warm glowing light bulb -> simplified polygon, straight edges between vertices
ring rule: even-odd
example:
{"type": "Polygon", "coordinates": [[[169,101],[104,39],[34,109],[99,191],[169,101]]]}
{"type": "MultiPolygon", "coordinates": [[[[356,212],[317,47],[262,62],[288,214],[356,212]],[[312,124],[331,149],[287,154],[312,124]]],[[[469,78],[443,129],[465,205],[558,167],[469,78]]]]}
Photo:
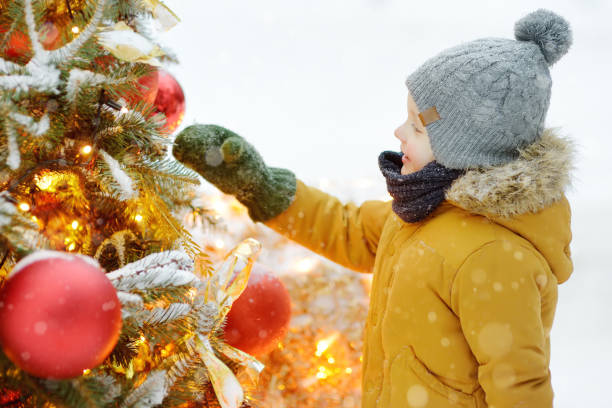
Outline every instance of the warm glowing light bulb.
{"type": "Polygon", "coordinates": [[[88,154],[92,152],[93,147],[89,145],[85,145],[81,150],[82,153],[87,155],[88,154]]]}
{"type": "Polygon", "coordinates": [[[143,220],[143,216],[139,214],[137,214],[134,218],[136,222],[141,222],[143,220]]]}
{"type": "Polygon", "coordinates": [[[214,245],[219,249],[223,249],[225,247],[225,243],[224,242],[222,239],[216,239],[214,245]]]}
{"type": "Polygon", "coordinates": [[[142,335],[141,334],[140,339],[142,342],[146,341],[146,338],[142,335]]]}
{"type": "Polygon", "coordinates": [[[74,34],[78,34],[80,30],[78,26],[73,26],[71,30],[74,34]]]}
{"type": "Polygon", "coordinates": [[[83,371],[83,375],[86,375],[90,373],[92,371],[89,369],[84,369],[83,371]]]}
{"type": "Polygon", "coordinates": [[[68,248],[68,251],[72,251],[76,248],[76,244],[73,242],[68,246],[67,250],[68,248]]]}
{"type": "Polygon", "coordinates": [[[50,174],[44,174],[46,175],[37,176],[35,180],[36,180],[36,186],[40,189],[44,191],[49,189],[52,185],[54,181],[54,176],[50,174]]]}
{"type": "Polygon", "coordinates": [[[317,373],[316,376],[319,379],[323,379],[327,378],[327,374],[324,372],[321,371],[317,373]]]}
{"type": "Polygon", "coordinates": [[[209,199],[208,206],[218,215],[222,216],[227,214],[229,209],[227,204],[221,196],[214,196],[209,199]]]}
{"type": "Polygon", "coordinates": [[[124,106],[120,109],[120,113],[124,114],[128,113],[128,108],[124,106]]]}
{"type": "Polygon", "coordinates": [[[297,261],[295,264],[295,269],[299,272],[304,273],[309,272],[314,268],[317,263],[317,260],[313,258],[307,257],[297,261]]]}
{"type": "Polygon", "coordinates": [[[72,222],[71,225],[72,229],[76,230],[78,228],[79,224],[77,220],[76,220],[72,222]]]}
{"type": "Polygon", "coordinates": [[[30,208],[29,204],[23,202],[19,204],[19,209],[25,212],[30,210],[30,208]]]}
{"type": "Polygon", "coordinates": [[[188,295],[191,300],[195,299],[195,298],[198,293],[198,289],[196,288],[192,288],[188,290],[188,295]]]}
{"type": "Polygon", "coordinates": [[[316,356],[319,357],[323,355],[323,354],[337,338],[340,335],[336,332],[330,336],[317,342],[316,349],[316,356]]]}
{"type": "Polygon", "coordinates": [[[329,357],[328,359],[328,363],[330,364],[334,364],[335,363],[335,359],[333,357],[329,357]]]}
{"type": "Polygon", "coordinates": [[[345,371],[347,374],[351,374],[352,373],[352,369],[349,367],[345,369],[345,371]]]}

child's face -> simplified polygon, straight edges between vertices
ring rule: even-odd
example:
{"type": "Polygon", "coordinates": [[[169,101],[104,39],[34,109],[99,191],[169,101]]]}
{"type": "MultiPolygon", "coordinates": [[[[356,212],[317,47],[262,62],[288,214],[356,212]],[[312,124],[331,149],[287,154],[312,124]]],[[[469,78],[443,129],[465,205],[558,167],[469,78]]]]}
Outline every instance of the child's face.
{"type": "Polygon", "coordinates": [[[418,116],[418,107],[409,91],[407,104],[408,116],[406,121],[395,130],[394,134],[401,142],[401,150],[403,154],[402,160],[403,164],[401,171],[401,175],[409,174],[420,170],[426,165],[435,159],[431,147],[429,138],[426,127],[422,123],[418,116]]]}

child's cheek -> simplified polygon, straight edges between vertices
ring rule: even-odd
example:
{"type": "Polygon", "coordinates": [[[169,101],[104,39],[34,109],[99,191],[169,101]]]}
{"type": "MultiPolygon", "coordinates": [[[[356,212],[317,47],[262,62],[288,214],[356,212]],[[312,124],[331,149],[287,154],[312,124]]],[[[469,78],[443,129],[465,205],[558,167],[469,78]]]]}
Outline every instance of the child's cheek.
{"type": "Polygon", "coordinates": [[[406,146],[405,150],[407,154],[408,158],[411,162],[416,160],[418,155],[418,150],[413,144],[407,143],[406,146]]]}

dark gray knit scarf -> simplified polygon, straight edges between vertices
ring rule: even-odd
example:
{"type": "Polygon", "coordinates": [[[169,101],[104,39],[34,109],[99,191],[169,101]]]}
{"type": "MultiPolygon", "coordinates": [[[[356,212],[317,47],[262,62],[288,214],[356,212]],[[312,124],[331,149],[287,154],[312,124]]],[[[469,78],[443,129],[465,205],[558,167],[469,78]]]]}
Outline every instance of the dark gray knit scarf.
{"type": "Polygon", "coordinates": [[[423,220],[437,208],[445,199],[445,192],[451,185],[453,181],[463,174],[463,170],[449,169],[435,161],[431,162],[419,171],[402,176],[400,172],[402,165],[402,153],[386,151],[381,153],[378,160],[380,169],[387,182],[387,189],[393,198],[392,209],[403,221],[412,223],[423,220]]]}

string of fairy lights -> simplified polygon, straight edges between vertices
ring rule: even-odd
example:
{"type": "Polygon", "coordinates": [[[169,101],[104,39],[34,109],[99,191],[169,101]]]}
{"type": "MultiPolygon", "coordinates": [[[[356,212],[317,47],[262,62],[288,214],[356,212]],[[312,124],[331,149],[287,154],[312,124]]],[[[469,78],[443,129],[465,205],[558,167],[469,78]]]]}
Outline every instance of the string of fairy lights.
{"type": "MultiPolygon", "coordinates": [[[[75,21],[75,13],[82,11],[86,4],[86,1],[69,0],[61,0],[53,4],[55,17],[59,22],[68,18],[72,25],[69,31],[76,37],[80,34],[81,28],[75,21]]],[[[103,105],[107,106],[121,114],[125,114],[129,113],[129,109],[125,104],[121,104],[106,97],[104,88],[100,93],[97,117],[93,119],[96,126],[100,121],[101,109],[103,105]]],[[[37,175],[35,179],[36,186],[42,191],[49,191],[56,183],[56,181],[62,176],[55,174],[46,173],[41,175],[37,175]]],[[[95,137],[92,144],[84,144],[79,150],[81,156],[85,158],[92,157],[97,139],[95,137]]],[[[63,248],[69,252],[78,250],[78,245],[75,240],[67,236],[64,243],[66,248],[63,248]]],[[[65,232],[76,231],[83,227],[78,220],[73,220],[66,224],[65,232]]],[[[27,214],[33,210],[32,204],[25,201],[20,201],[17,206],[18,209],[27,214]]],[[[134,222],[141,223],[144,219],[142,214],[137,213],[133,215],[134,222]]],[[[30,219],[39,225],[39,229],[45,227],[35,215],[31,215],[30,219]]],[[[20,183],[13,183],[13,186],[9,187],[8,191],[10,191],[20,183]]],[[[55,29],[55,37],[59,36],[57,29],[55,29]]],[[[46,30],[46,34],[49,35],[49,30],[46,30]]],[[[97,133],[97,125],[94,134],[97,133]]],[[[80,159],[77,155],[76,160],[80,159]]]]}
{"type": "MultiPolygon", "coordinates": [[[[62,178],[62,175],[55,173],[46,172],[35,176],[34,181],[37,188],[41,191],[46,191],[53,192],[54,185],[57,185],[57,181],[62,178]]],[[[25,201],[18,202],[17,208],[24,213],[29,213],[34,209],[31,204],[25,201]]],[[[81,227],[82,227],[78,220],[72,220],[66,224],[66,231],[77,231],[81,227]]],[[[67,237],[65,239],[66,250],[70,252],[77,250],[77,244],[67,237]]],[[[93,151],[93,148],[89,143],[80,148],[80,153],[85,157],[89,156],[93,151]]],[[[132,215],[135,222],[140,223],[144,220],[144,216],[138,212],[132,215]]],[[[35,215],[31,215],[30,219],[39,225],[40,229],[45,227],[35,215]]],[[[126,113],[128,108],[122,107],[121,110],[126,109],[126,113]]]]}

